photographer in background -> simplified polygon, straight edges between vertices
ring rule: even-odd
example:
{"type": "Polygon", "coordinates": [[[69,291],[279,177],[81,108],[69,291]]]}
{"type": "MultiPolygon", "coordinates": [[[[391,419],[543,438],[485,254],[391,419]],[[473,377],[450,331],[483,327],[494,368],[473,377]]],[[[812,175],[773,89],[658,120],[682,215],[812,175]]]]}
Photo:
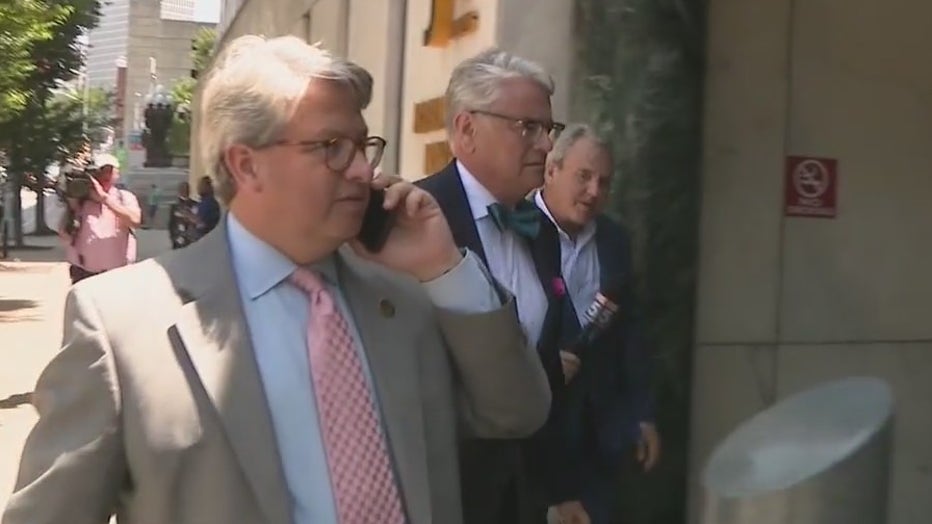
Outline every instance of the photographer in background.
{"type": "Polygon", "coordinates": [[[112,154],[100,154],[93,157],[91,163],[82,173],[66,175],[64,191],[69,210],[64,216],[59,233],[66,245],[67,259],[70,264],[70,276],[73,283],[106,271],[134,263],[136,256],[136,242],[134,229],[139,227],[141,222],[141,211],[137,198],[131,192],[115,187],[119,176],[118,161],[112,154]]]}

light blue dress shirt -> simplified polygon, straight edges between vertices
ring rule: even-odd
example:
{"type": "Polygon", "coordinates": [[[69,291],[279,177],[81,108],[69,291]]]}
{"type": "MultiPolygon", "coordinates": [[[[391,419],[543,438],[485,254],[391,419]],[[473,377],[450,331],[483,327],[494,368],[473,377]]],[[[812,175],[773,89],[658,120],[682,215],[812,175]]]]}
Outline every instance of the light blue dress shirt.
{"type": "MultiPolygon", "coordinates": [[[[232,214],[227,214],[228,234],[234,270],[262,381],[268,402],[287,485],[290,493],[295,524],[337,524],[336,510],[318,418],[318,411],[310,377],[307,345],[309,309],[309,301],[305,293],[286,281],[297,266],[278,251],[245,229],[232,214]]],[[[434,304],[442,308],[463,313],[487,312],[500,307],[500,301],[475,255],[468,252],[462,263],[445,275],[424,285],[434,304]]],[[[358,330],[343,293],[336,285],[337,281],[335,261],[331,258],[313,266],[326,280],[353,332],[370,388],[372,380],[358,330]]]]}

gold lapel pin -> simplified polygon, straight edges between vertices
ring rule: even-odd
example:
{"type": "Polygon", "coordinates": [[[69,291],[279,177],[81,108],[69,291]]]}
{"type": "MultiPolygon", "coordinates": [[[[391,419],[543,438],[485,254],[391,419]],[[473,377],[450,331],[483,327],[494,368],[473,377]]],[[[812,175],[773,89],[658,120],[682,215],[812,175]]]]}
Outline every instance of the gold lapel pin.
{"type": "Polygon", "coordinates": [[[390,300],[386,299],[381,299],[379,303],[379,307],[381,315],[386,318],[392,318],[395,316],[396,310],[395,306],[390,300]]]}

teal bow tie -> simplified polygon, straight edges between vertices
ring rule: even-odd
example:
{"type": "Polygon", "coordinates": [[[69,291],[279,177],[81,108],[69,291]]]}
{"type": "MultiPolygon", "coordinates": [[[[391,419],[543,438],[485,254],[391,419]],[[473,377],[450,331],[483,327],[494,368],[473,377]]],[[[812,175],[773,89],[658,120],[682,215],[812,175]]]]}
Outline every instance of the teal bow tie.
{"type": "Polygon", "coordinates": [[[540,227],[540,213],[536,205],[526,200],[522,200],[513,211],[500,203],[495,203],[488,206],[488,210],[499,230],[504,231],[510,229],[519,235],[532,240],[536,238],[539,233],[540,227]]]}

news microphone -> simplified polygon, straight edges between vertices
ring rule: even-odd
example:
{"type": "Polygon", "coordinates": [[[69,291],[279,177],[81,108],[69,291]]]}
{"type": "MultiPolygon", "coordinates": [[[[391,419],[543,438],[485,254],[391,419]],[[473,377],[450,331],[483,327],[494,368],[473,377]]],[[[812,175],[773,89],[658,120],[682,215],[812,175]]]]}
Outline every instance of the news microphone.
{"type": "Polygon", "coordinates": [[[616,318],[620,310],[619,303],[624,290],[623,284],[619,282],[606,285],[604,289],[598,292],[594,300],[584,313],[585,324],[577,336],[565,350],[579,357],[608,329],[616,318]]]}

